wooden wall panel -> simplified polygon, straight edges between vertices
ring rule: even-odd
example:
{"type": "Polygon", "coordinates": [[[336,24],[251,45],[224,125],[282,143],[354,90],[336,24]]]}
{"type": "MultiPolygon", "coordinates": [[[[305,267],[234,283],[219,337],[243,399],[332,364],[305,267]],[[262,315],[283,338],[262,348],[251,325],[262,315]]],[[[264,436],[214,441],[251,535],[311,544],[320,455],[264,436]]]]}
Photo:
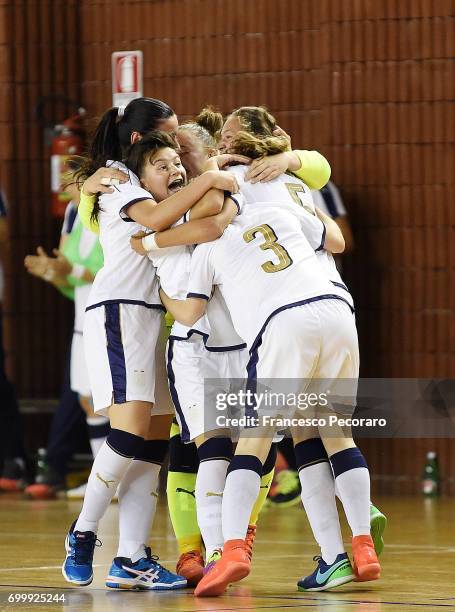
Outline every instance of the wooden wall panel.
{"type": "MultiPolygon", "coordinates": [[[[1,52],[0,71],[1,90],[7,88],[10,105],[0,119],[1,185],[8,199],[12,246],[6,272],[5,321],[5,338],[8,360],[8,368],[22,397],[48,397],[58,394],[62,372],[62,362],[71,323],[71,306],[50,287],[28,276],[23,267],[23,256],[34,251],[39,243],[49,250],[58,244],[59,226],[50,216],[49,171],[49,152],[44,140],[44,131],[33,113],[40,96],[55,94],[79,97],[80,65],[77,42],[78,8],[77,0],[16,1],[0,7],[0,29],[7,40],[5,53],[1,52]]],[[[65,116],[55,117],[61,121],[65,116]]]]}

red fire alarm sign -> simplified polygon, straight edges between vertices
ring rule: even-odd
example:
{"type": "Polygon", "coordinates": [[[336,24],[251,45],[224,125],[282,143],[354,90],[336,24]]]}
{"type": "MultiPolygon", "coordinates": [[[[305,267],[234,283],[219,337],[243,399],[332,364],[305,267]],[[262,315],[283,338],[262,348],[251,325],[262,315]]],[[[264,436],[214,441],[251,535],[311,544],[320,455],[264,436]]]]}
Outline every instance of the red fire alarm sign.
{"type": "Polygon", "coordinates": [[[142,51],[121,51],[112,53],[112,75],[113,97],[113,106],[127,105],[133,99],[143,96],[143,56],[142,51]]]}

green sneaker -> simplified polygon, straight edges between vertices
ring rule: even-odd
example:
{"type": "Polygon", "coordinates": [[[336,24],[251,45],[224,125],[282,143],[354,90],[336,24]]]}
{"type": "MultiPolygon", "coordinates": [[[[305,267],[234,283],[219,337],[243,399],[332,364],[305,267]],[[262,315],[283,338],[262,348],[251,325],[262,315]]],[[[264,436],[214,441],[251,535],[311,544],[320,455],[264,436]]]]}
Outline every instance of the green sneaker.
{"type": "Polygon", "coordinates": [[[299,504],[301,501],[301,487],[298,472],[291,470],[282,470],[277,475],[276,479],[277,481],[276,492],[270,500],[274,506],[288,507],[299,504]]]}
{"type": "Polygon", "coordinates": [[[354,572],[347,554],[343,553],[338,555],[335,560],[331,565],[326,564],[320,555],[312,559],[318,562],[318,566],[312,574],[302,579],[297,583],[299,591],[324,591],[347,583],[353,581],[355,577],[354,572]]]}
{"type": "Polygon", "coordinates": [[[221,549],[217,548],[213,552],[207,560],[205,567],[203,569],[203,575],[205,576],[208,572],[212,570],[218,561],[221,559],[222,553],[221,549]]]}
{"type": "Polygon", "coordinates": [[[378,557],[380,556],[384,548],[384,544],[383,535],[385,529],[387,525],[387,519],[385,515],[377,508],[370,502],[370,530],[372,539],[373,539],[375,551],[378,557]]]}

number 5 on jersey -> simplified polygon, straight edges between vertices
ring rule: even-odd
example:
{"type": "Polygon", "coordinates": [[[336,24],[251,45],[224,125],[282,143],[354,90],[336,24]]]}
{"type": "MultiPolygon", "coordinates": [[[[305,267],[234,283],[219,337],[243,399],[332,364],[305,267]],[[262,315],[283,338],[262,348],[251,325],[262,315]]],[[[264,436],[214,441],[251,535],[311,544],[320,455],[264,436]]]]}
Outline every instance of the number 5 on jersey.
{"type": "Polygon", "coordinates": [[[243,233],[243,239],[248,243],[256,238],[257,234],[261,234],[264,238],[265,242],[259,246],[263,250],[272,250],[278,258],[278,264],[271,261],[266,262],[260,267],[267,273],[274,273],[285,269],[292,265],[293,262],[289,254],[284,247],[277,242],[277,237],[273,229],[268,224],[264,224],[251,228],[243,233]]]}
{"type": "Polygon", "coordinates": [[[312,202],[311,196],[306,192],[304,186],[294,183],[284,183],[293,201],[298,205],[302,207],[308,212],[313,215],[315,215],[315,210],[305,201],[309,196],[312,202]]]}

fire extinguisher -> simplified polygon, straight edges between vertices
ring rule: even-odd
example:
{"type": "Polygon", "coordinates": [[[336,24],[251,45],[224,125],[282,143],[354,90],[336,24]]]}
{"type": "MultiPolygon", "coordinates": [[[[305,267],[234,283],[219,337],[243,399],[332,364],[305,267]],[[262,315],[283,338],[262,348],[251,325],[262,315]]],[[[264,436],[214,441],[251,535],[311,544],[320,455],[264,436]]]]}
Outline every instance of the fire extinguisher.
{"type": "Polygon", "coordinates": [[[77,114],[70,117],[54,127],[54,136],[51,142],[51,189],[52,195],[51,212],[53,216],[63,218],[66,207],[71,198],[65,190],[65,181],[68,170],[66,162],[69,157],[76,155],[81,155],[83,151],[83,138],[84,132],[82,124],[82,119],[85,114],[85,110],[80,108],[77,114]]]}

